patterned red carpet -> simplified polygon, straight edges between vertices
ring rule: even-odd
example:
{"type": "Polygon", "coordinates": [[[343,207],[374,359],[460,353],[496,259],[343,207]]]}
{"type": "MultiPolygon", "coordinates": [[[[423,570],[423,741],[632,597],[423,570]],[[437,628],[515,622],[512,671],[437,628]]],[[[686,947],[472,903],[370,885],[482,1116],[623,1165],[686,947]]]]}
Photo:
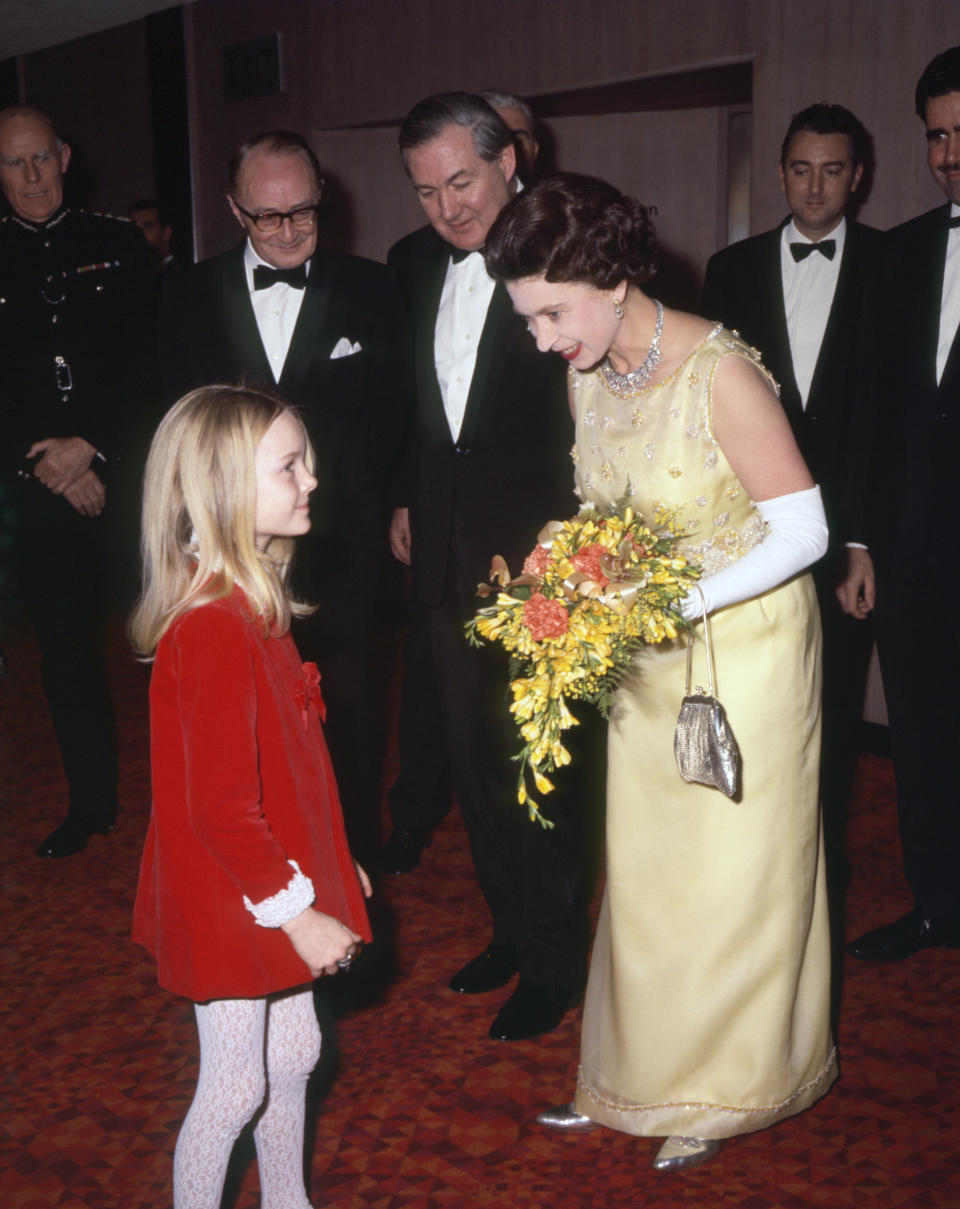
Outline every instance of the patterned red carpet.
{"type": "MultiPolygon", "coordinates": [[[[577,1059],[577,1014],[542,1040],[511,1045],[487,1040],[486,1029],[504,993],[461,999],[445,989],[449,974],[487,942],[486,920],[459,819],[451,815],[415,874],[390,880],[383,891],[395,929],[396,969],[377,1002],[363,1004],[362,986],[339,1006],[339,1065],[332,1080],[321,1072],[312,1095],[310,1184],[315,1205],[380,1209],[443,1209],[623,1206],[774,1209],[960,1209],[960,951],[935,950],[888,968],[846,961],[839,1039],[843,1077],[811,1112],[729,1144],[716,1161],[685,1175],[663,1176],[649,1170],[651,1143],[603,1130],[579,1138],[553,1135],[532,1123],[537,1109],[570,1096],[577,1059]]],[[[35,652],[26,634],[17,629],[5,642],[10,672],[0,680],[0,819],[3,949],[1,1209],[169,1209],[172,1150],[195,1080],[195,1038],[190,1005],[157,989],[151,960],[128,940],[130,911],[148,806],[144,674],[116,643],[112,660],[121,715],[122,819],[117,831],[64,862],[41,863],[32,849],[60,817],[65,790],[39,685],[35,652]]],[[[893,917],[909,906],[901,880],[889,762],[868,755],[862,757],[848,838],[854,872],[847,893],[847,936],[893,917]]],[[[253,1152],[241,1142],[225,1207],[247,1209],[259,1204],[253,1152]]]]}

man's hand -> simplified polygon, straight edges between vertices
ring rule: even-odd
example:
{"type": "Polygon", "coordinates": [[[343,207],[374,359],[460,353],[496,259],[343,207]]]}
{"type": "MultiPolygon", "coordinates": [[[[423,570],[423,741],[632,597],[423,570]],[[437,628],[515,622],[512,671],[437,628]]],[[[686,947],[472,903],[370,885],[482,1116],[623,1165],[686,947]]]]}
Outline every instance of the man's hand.
{"type": "Polygon", "coordinates": [[[844,612],[856,619],[864,619],[872,612],[875,606],[876,594],[874,569],[871,556],[866,549],[859,547],[846,547],[846,573],[835,589],[837,598],[844,612]]]}
{"type": "Polygon", "coordinates": [[[96,453],[96,449],[81,437],[49,438],[33,443],[25,456],[29,459],[42,454],[34,468],[34,475],[55,494],[63,494],[89,469],[96,453]]]}
{"type": "Polygon", "coordinates": [[[96,516],[101,514],[105,506],[106,488],[92,469],[88,469],[69,487],[62,492],[63,496],[81,515],[90,516],[96,516]]]}
{"type": "Polygon", "coordinates": [[[411,544],[409,514],[409,508],[396,508],[392,515],[389,528],[389,539],[391,551],[394,557],[402,563],[409,566],[411,562],[411,544]]]}

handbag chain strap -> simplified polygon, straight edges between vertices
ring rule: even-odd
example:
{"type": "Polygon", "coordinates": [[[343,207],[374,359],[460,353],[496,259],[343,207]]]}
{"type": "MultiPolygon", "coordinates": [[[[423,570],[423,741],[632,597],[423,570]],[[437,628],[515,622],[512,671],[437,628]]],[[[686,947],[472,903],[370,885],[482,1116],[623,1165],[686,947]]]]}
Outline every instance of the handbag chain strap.
{"type": "MultiPolygon", "coordinates": [[[[701,605],[703,626],[703,635],[706,654],[708,677],[708,692],[711,697],[716,697],[712,644],[709,620],[705,605],[705,600],[700,586],[696,584],[692,586],[699,596],[701,605]]],[[[692,663],[692,652],[695,639],[695,635],[691,632],[687,646],[686,678],[685,695],[689,696],[691,689],[692,663]]],[[[702,686],[697,685],[698,693],[702,696],[702,686]]]]}

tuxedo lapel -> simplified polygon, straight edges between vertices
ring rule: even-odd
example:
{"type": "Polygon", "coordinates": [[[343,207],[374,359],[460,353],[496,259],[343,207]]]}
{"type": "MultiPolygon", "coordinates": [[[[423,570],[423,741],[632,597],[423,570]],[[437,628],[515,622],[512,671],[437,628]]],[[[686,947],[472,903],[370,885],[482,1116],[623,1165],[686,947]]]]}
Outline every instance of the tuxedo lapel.
{"type": "Polygon", "coordinates": [[[322,360],[328,360],[337,340],[348,333],[339,331],[337,327],[338,312],[342,312],[344,300],[340,291],[333,288],[331,263],[318,251],[312,259],[304,296],[278,384],[282,393],[294,400],[301,398],[312,366],[322,360]]]}
{"type": "Polygon", "coordinates": [[[777,379],[781,389],[781,402],[791,421],[795,425],[803,413],[794,371],[786,318],[781,260],[781,241],[783,228],[788,220],[784,220],[779,227],[769,233],[768,242],[764,250],[764,258],[760,304],[765,307],[770,336],[768,346],[763,349],[769,361],[768,367],[777,379]]]}
{"type": "Polygon", "coordinates": [[[224,319],[224,327],[234,360],[240,374],[257,378],[268,383],[274,380],[260,336],[248,291],[243,260],[243,243],[225,260],[222,284],[222,303],[224,319]]]}
{"type": "Polygon", "coordinates": [[[936,364],[948,234],[947,217],[950,207],[942,207],[933,216],[926,248],[914,258],[922,278],[918,288],[918,297],[923,300],[923,313],[921,321],[921,338],[924,342],[923,367],[925,375],[929,374],[937,392],[943,392],[951,378],[955,383],[960,375],[960,356],[957,333],[955,334],[940,383],[936,385],[936,364]]]}
{"type": "Polygon", "coordinates": [[[516,334],[514,327],[516,320],[508,294],[502,283],[497,283],[492,296],[478,347],[476,360],[459,440],[463,446],[469,447],[481,416],[484,401],[493,383],[494,378],[504,364],[509,345],[516,334]]]}
{"type": "Polygon", "coordinates": [[[427,426],[433,434],[442,434],[452,442],[436,371],[436,364],[434,347],[437,318],[450,255],[449,247],[437,236],[425,259],[424,269],[413,306],[422,319],[416,326],[415,369],[418,386],[418,396],[427,426]]]}
{"type": "Polygon", "coordinates": [[[848,222],[841,262],[835,291],[811,383],[808,399],[807,415],[816,414],[818,397],[825,377],[833,372],[831,368],[838,353],[843,356],[843,341],[853,342],[853,332],[861,317],[856,314],[853,304],[855,294],[866,268],[863,262],[860,234],[855,224],[848,222]]]}

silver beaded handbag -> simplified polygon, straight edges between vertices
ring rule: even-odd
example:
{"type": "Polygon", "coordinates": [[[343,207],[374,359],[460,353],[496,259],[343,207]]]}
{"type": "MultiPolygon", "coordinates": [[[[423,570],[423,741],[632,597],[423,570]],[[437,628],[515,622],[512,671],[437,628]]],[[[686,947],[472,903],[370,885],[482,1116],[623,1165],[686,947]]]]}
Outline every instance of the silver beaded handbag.
{"type": "Polygon", "coordinates": [[[716,696],[712,644],[708,619],[702,593],[697,586],[703,610],[703,635],[706,653],[708,676],[708,693],[698,684],[696,693],[691,695],[692,653],[694,639],[692,634],[687,645],[686,685],[674,737],[674,750],[679,772],[685,782],[693,782],[718,789],[732,799],[739,793],[741,759],[737,743],[723,708],[716,696]]]}

